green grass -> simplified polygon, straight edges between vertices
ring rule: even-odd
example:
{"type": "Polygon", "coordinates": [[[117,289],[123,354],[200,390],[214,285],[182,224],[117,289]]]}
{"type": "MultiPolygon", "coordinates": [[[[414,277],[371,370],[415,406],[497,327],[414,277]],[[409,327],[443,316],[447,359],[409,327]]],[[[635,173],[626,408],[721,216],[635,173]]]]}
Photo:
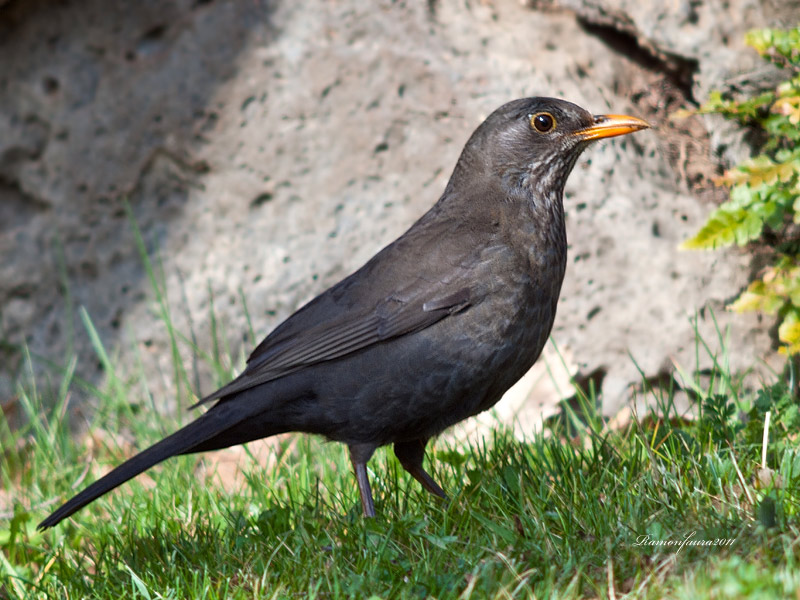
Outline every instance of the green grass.
{"type": "MultiPolygon", "coordinates": [[[[697,419],[677,414],[670,390],[643,390],[660,408],[624,427],[611,430],[593,409],[595,397],[579,396],[581,411],[552,421],[544,432],[519,443],[502,427],[481,442],[457,443],[443,437],[433,445],[431,472],[452,497],[446,504],[426,494],[401,468],[391,452],[380,450],[369,464],[378,518],[364,520],[345,449],[302,434],[279,439],[268,468],[248,453],[239,464],[245,476],[232,492],[198,468],[210,455],[173,458],[94,503],[51,530],[39,533],[34,526],[62,501],[111,467],[178,426],[155,410],[144,375],[133,381],[121,381],[113,358],[103,348],[87,314],[83,323],[108,374],[99,389],[74,376],[74,361],[53,372],[57,382],[44,388],[32,375],[19,383],[19,401],[28,423],[14,432],[0,415],[0,485],[14,510],[0,516],[0,598],[575,598],[759,598],[800,597],[800,451],[797,443],[800,415],[791,377],[780,378],[752,392],[744,392],[721,355],[716,368],[702,377],[680,376],[695,403],[697,419]],[[100,408],[82,435],[76,435],[69,400],[77,389],[93,393],[100,408]],[[772,418],[766,450],[762,441],[767,411],[772,418]],[[724,544],[700,545],[689,542],[725,540],[724,544]]],[[[224,346],[215,346],[211,355],[201,355],[223,380],[232,361],[224,346]]],[[[177,346],[191,341],[168,325],[174,360],[179,360],[177,346]]],[[[178,388],[185,387],[191,369],[174,366],[178,388]]],[[[148,262],[162,318],[170,318],[148,262]]],[[[712,352],[698,341],[698,352],[712,352]]]]}
{"type": "MultiPolygon", "coordinates": [[[[197,478],[199,457],[178,457],[151,471],[152,488],[135,479],[48,532],[37,532],[34,525],[63,499],[132,452],[117,430],[124,423],[139,448],[158,439],[167,428],[152,411],[133,412],[125,397],[132,391],[115,381],[96,391],[106,409],[94,425],[112,423],[102,436],[72,438],[66,404],[73,381],[71,369],[65,370],[54,409],[44,410],[46,400],[31,381],[19,390],[30,424],[16,432],[0,424],[4,453],[0,475],[4,489],[14,489],[14,514],[0,517],[0,598],[206,598],[301,597],[520,598],[583,597],[768,598],[794,596],[800,589],[798,518],[800,479],[800,453],[796,447],[797,403],[784,384],[776,383],[749,397],[737,398],[735,386],[728,395],[699,389],[700,420],[649,417],[618,431],[604,431],[602,420],[589,411],[576,435],[567,436],[564,424],[557,422],[522,444],[501,429],[483,442],[459,446],[441,439],[435,444],[433,472],[452,496],[447,504],[429,496],[404,473],[390,452],[379,452],[370,464],[379,518],[363,520],[347,456],[341,447],[306,436],[284,437],[276,449],[277,467],[265,469],[249,455],[241,465],[246,477],[235,492],[224,492],[213,477],[197,478]],[[781,483],[756,486],[762,453],[763,413],[773,410],[767,459],[781,483]],[[669,547],[643,544],[647,540],[734,540],[726,545],[669,547]]],[[[731,386],[731,378],[717,377],[711,388],[731,386]]],[[[671,411],[668,394],[660,399],[662,410],[671,411]]]]}

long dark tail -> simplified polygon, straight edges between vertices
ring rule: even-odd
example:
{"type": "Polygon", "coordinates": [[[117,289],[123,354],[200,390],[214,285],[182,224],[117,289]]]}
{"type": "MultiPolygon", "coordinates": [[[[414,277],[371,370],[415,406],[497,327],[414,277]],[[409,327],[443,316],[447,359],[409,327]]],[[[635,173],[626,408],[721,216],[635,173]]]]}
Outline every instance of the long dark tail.
{"type": "Polygon", "coordinates": [[[249,415],[235,414],[240,411],[224,403],[216,406],[191,423],[126,461],[109,473],[86,488],[60,507],[38,525],[38,529],[45,529],[53,526],[111,490],[153,466],[174,455],[191,452],[193,448],[200,445],[229,428],[237,424],[249,415]]]}

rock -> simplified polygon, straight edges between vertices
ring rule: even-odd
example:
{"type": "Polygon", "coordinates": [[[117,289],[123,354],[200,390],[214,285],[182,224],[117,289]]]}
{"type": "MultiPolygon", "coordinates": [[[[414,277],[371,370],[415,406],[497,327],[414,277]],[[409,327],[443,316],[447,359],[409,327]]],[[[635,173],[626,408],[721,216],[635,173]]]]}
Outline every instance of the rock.
{"type": "MultiPolygon", "coordinates": [[[[665,118],[682,103],[759,64],[740,42],[745,30],[779,17],[754,1],[732,0],[722,14],[717,4],[668,2],[659,11],[637,2],[558,0],[536,10],[514,1],[405,3],[216,1],[30,3],[19,0],[0,5],[0,221],[2,334],[0,397],[10,398],[24,362],[16,344],[59,365],[77,351],[79,375],[93,381],[102,374],[77,310],[84,306],[124,379],[144,368],[156,405],[169,410],[188,385],[198,394],[208,393],[217,382],[191,345],[210,355],[215,333],[239,357],[297,307],[353,270],[405,229],[437,199],[469,134],[497,105],[527,95],[563,96],[597,112],[628,112],[654,120],[659,129],[595,146],[583,156],[566,189],[571,260],[553,338],[572,360],[565,370],[576,375],[599,374],[608,413],[616,411],[642,376],[659,377],[678,363],[690,373],[696,366],[693,317],[707,342],[718,347],[711,308],[721,328],[730,327],[731,367],[744,369],[772,353],[770,336],[755,316],[729,316],[723,308],[748,282],[750,258],[737,250],[710,254],[678,252],[677,244],[697,229],[711,207],[695,193],[717,166],[701,121],[675,126],[665,118]],[[159,302],[137,246],[124,202],[139,226],[164,302],[159,302]],[[189,374],[175,376],[170,334],[159,316],[168,311],[179,335],[173,340],[189,374]]],[[[515,410],[530,403],[533,375],[512,394],[515,410]]],[[[557,402],[563,392],[534,392],[536,405],[557,402]]],[[[36,367],[57,385],[58,373],[37,358],[36,367]]]]}

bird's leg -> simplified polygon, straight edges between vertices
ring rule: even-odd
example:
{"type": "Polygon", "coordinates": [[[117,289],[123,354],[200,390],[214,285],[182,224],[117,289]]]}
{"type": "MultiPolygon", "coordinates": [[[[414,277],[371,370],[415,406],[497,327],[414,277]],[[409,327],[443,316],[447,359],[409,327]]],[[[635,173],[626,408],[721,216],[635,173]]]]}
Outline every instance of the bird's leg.
{"type": "Polygon", "coordinates": [[[374,446],[366,444],[360,444],[356,445],[349,445],[350,458],[355,474],[359,490],[364,516],[370,518],[375,517],[375,510],[366,468],[366,464],[375,450],[374,446]]]}
{"type": "Polygon", "coordinates": [[[423,459],[427,440],[418,439],[406,442],[396,442],[394,445],[394,452],[404,469],[420,482],[425,489],[431,493],[446,500],[447,496],[443,490],[423,468],[423,459]]]}

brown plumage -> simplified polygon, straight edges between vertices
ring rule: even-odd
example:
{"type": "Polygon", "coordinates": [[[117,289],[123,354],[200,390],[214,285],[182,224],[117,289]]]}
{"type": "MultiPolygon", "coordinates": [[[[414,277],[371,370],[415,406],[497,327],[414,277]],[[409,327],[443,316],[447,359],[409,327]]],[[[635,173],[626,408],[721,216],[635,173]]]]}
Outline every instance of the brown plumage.
{"type": "Polygon", "coordinates": [[[630,133],[647,127],[645,122],[628,116],[594,116],[572,103],[550,98],[530,98],[513,101],[494,111],[469,139],[440,200],[407,231],[354,273],[318,296],[279,325],[253,352],[242,375],[197,404],[216,401],[208,411],[193,422],[130,459],[71,499],[38,526],[50,527],[117,486],[170,456],[217,449],[289,431],[314,433],[348,444],[365,516],[375,515],[365,465],[376,448],[391,443],[403,467],[431,493],[444,497],[444,492],[421,466],[428,439],[455,423],[489,408],[535,363],[550,333],[566,265],[566,239],[562,201],[563,186],[580,153],[593,140],[630,133]]]}

